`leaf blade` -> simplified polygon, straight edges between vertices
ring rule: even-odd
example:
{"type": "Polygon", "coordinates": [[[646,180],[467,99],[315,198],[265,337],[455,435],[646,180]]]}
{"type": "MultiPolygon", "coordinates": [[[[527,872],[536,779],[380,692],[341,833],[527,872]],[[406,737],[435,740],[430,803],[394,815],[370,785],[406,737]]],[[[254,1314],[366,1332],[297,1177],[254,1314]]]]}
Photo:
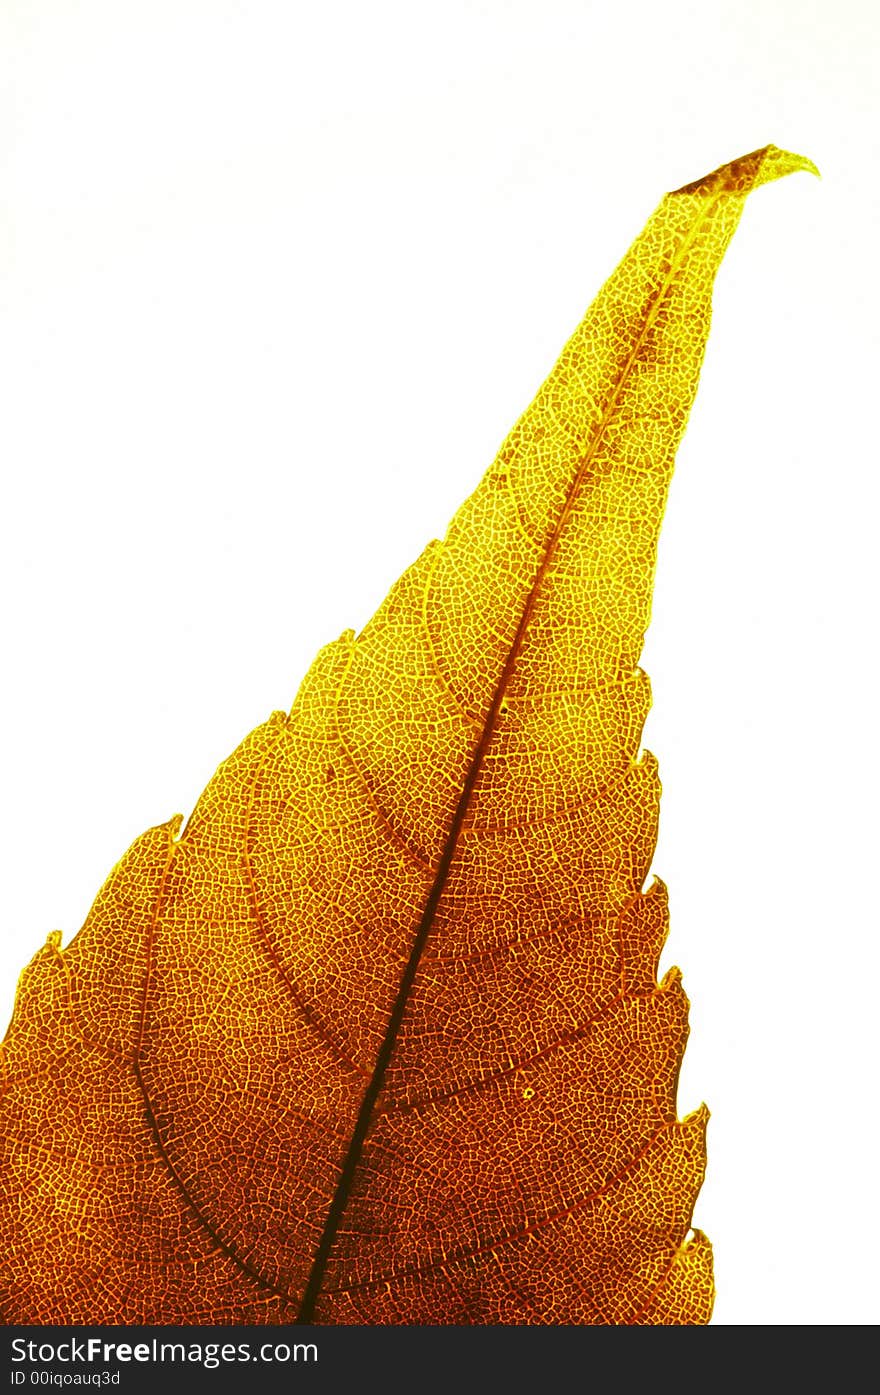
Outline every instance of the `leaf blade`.
{"type": "Polygon", "coordinates": [[[105,1258],[103,1321],[283,1321],[354,1322],[707,1321],[712,1302],[709,1251],[703,1238],[685,1239],[704,1166],[705,1110],[678,1123],[674,1096],[688,1009],[677,975],[653,981],[667,922],[663,887],[641,892],[654,847],[659,789],[654,758],[637,756],[650,691],[637,662],[648,618],[657,539],[675,451],[691,405],[708,330],[712,281],[751,188],[809,163],[768,146],[666,197],[579,327],[547,382],[446,534],[401,579],[361,636],[346,635],[319,655],[287,718],[278,713],[219,769],[185,830],[153,830],[123,859],[72,946],[36,957],[36,987],[9,1043],[10,1058],[46,1058],[44,1124],[64,1100],[69,1173],[28,1127],[11,1149],[21,1186],[13,1226],[29,1265],[8,1281],[7,1311],[94,1321],[94,1234],[105,1258]],[[108,1165],[108,1139],[125,1142],[108,1165]],[[57,1253],[68,1265],[59,1290],[57,1253]]]}

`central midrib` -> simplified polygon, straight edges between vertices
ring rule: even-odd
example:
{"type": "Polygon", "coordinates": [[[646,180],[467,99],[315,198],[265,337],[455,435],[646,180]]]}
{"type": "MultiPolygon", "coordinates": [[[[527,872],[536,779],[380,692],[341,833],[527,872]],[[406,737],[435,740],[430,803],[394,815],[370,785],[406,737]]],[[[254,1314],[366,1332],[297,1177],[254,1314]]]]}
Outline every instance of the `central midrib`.
{"type": "Polygon", "coordinates": [[[694,220],[671,261],[668,272],[646,314],[644,322],[628,358],[620,372],[590,447],[579,463],[556,522],[548,538],[472,757],[446,840],[377,1056],[372,1076],[366,1088],[312,1266],[297,1317],[297,1323],[311,1324],[339,1226],[346,1208],[372,1118],[393,1053],[422,954],[436,916],[483,761],[495,731],[497,717],[516,664],[540,589],[588,472],[603,441],[633,367],[688,248],[721,195],[716,195],[704,212],[694,220]]]}

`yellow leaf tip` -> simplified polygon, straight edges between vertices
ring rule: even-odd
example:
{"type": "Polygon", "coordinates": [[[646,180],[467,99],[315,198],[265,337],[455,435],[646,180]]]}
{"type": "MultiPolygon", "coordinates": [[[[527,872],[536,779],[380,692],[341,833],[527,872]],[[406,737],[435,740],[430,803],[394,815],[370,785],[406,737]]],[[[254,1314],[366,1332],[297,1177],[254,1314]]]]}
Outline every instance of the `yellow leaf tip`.
{"type": "Polygon", "coordinates": [[[730,192],[745,196],[757,187],[795,172],[808,172],[820,177],[818,168],[809,158],[771,145],[767,145],[727,163],[699,179],[673,192],[677,194],[730,192]]]}
{"type": "Polygon", "coordinates": [[[820,172],[812,160],[805,156],[784,150],[769,144],[763,151],[755,152],[755,156],[763,156],[752,187],[777,179],[796,172],[809,172],[820,178],[820,172]]]}

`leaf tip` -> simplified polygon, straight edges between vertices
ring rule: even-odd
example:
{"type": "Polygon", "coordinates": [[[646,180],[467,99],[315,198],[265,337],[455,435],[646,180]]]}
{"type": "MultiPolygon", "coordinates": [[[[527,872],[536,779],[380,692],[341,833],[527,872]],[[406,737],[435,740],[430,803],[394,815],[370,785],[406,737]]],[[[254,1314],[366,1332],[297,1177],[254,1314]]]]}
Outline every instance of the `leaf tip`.
{"type": "Polygon", "coordinates": [[[740,157],[720,167],[701,178],[674,191],[675,195],[682,194],[728,192],[745,196],[760,185],[768,183],[794,172],[808,172],[820,177],[818,168],[808,157],[784,150],[773,145],[768,145],[740,157]]]}
{"type": "Polygon", "coordinates": [[[763,151],[755,152],[756,156],[762,156],[752,187],[769,182],[795,172],[807,172],[821,178],[820,172],[812,160],[805,156],[784,150],[769,144],[763,151]]]}

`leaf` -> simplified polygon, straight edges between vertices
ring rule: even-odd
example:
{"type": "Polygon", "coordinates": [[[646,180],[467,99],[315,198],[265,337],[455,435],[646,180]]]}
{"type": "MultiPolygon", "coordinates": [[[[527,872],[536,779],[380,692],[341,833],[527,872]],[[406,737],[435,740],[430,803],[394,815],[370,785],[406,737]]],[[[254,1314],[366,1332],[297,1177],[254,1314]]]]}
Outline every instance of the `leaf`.
{"type": "Polygon", "coordinates": [[[659,880],[643,891],[655,844],[659,791],[656,762],[639,748],[650,688],[638,662],[649,612],[657,539],[675,454],[695,391],[709,323],[712,281],[750,190],[810,162],[767,146],[666,197],[567,345],[557,366],[446,533],[402,576],[362,635],[349,632],[320,652],[288,716],[276,712],[218,769],[181,834],[179,817],[142,835],[114,869],[69,948],[54,933],[24,973],[4,1050],[3,1313],[8,1322],[191,1323],[225,1322],[694,1324],[709,1321],[713,1295],[710,1243],[689,1225],[704,1169],[705,1107],[679,1122],[674,1099],[688,1012],[678,970],[654,977],[667,926],[666,893],[659,880]]]}

